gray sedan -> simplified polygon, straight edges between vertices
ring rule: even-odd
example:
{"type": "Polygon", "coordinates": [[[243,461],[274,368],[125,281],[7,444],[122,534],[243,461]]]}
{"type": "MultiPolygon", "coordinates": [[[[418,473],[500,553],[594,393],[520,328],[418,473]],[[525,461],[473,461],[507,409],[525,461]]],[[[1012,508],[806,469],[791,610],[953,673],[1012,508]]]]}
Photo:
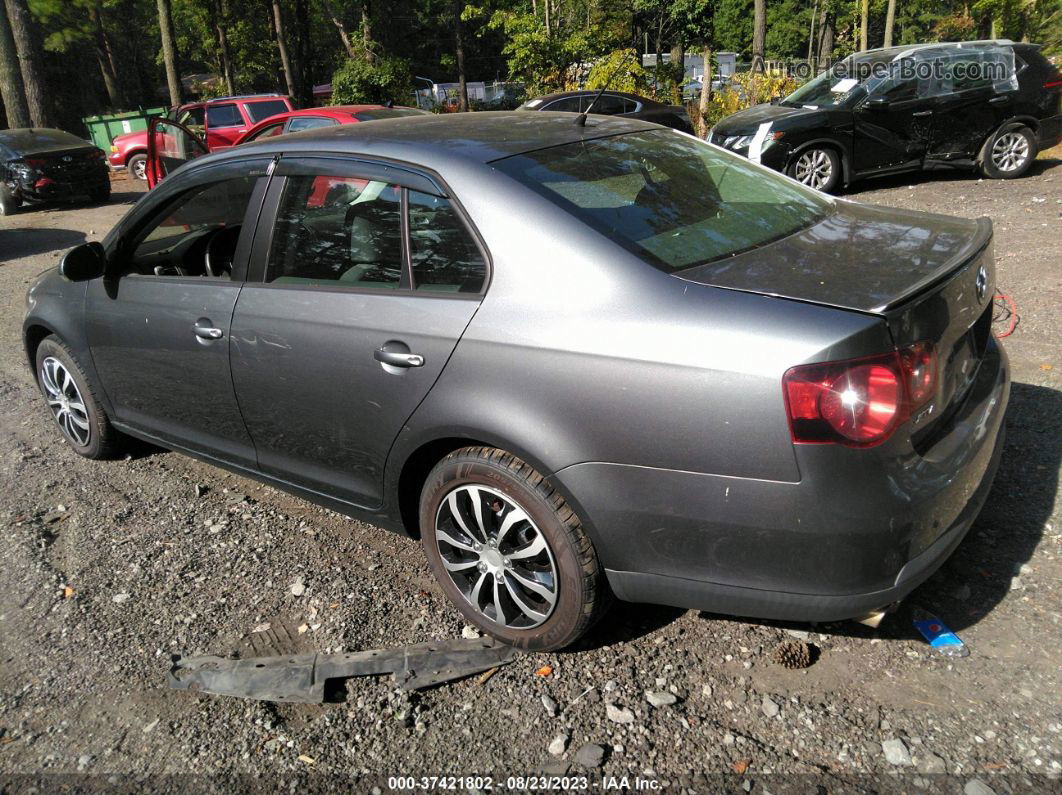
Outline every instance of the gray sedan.
{"type": "Polygon", "coordinates": [[[942,564],[966,534],[989,490],[999,458],[1010,381],[1006,357],[991,333],[994,278],[990,223],[866,206],[833,198],[687,135],[638,121],[591,116],[584,126],[549,112],[419,117],[307,131],[206,156],[180,167],[137,204],[103,242],[77,247],[30,288],[23,339],[48,409],[75,452],[93,459],[114,456],[129,435],[198,457],[383,527],[419,537],[439,585],[469,621],[507,642],[530,650],[561,648],[585,632],[615,597],[763,618],[825,620],[864,616],[904,597],[942,564]]]}

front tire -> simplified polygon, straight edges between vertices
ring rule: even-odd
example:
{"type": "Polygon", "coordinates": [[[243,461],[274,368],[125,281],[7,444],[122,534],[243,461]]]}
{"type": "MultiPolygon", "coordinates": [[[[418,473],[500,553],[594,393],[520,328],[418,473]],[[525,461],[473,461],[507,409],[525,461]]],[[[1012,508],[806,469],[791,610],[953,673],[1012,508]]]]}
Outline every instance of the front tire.
{"type": "Polygon", "coordinates": [[[842,166],[840,157],[835,150],[823,147],[813,147],[800,152],[791,162],[786,170],[789,176],[806,185],[826,193],[833,193],[840,187],[842,173],[842,166]]]}
{"type": "Polygon", "coordinates": [[[65,440],[79,455],[96,460],[114,457],[121,447],[120,433],[112,427],[106,414],[91,388],[86,376],[70,352],[55,335],[50,335],[41,342],[36,352],[36,368],[38,383],[49,409],[65,440]]]}
{"type": "Polygon", "coordinates": [[[0,216],[8,216],[14,214],[21,205],[21,201],[11,193],[9,189],[5,186],[0,185],[0,216]]]}
{"type": "Polygon", "coordinates": [[[1038,146],[1036,137],[1028,127],[1012,127],[1007,129],[1000,129],[985,143],[980,156],[980,170],[985,177],[992,179],[1010,179],[1020,177],[1030,168],[1038,153],[1038,146]]]}
{"type": "Polygon", "coordinates": [[[143,181],[147,180],[146,169],[147,158],[146,154],[141,153],[131,156],[127,162],[128,173],[135,179],[143,181]]]}
{"type": "Polygon", "coordinates": [[[420,512],[422,542],[430,568],[445,593],[468,620],[483,631],[512,646],[533,651],[554,650],[571,644],[589,629],[608,603],[607,588],[594,549],[577,516],[540,473],[513,455],[491,447],[467,447],[451,453],[432,469],[422,490],[420,512]]]}

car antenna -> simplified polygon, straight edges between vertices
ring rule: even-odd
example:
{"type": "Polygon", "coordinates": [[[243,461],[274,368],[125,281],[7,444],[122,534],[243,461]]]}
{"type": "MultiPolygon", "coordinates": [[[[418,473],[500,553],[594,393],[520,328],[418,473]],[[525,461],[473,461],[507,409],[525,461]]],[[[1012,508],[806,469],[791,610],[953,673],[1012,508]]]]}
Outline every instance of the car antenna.
{"type": "Polygon", "coordinates": [[[586,110],[579,114],[574,122],[576,126],[584,127],[586,123],[588,114],[603,94],[610,86],[613,80],[617,75],[625,66],[630,57],[631,50],[625,56],[620,63],[607,78],[602,87],[595,96],[586,110]]]}

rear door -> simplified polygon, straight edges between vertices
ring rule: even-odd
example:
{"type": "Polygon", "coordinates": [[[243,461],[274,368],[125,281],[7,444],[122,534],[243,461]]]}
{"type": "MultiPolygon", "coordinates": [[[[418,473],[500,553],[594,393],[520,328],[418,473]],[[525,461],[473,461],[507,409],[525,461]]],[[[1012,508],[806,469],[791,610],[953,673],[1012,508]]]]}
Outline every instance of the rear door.
{"type": "Polygon", "coordinates": [[[148,133],[148,147],[146,173],[149,188],[153,188],[171,172],[188,161],[207,153],[207,147],[203,140],[184,124],[160,117],[154,117],[149,120],[148,133]]]}
{"type": "Polygon", "coordinates": [[[233,318],[232,373],[241,411],[256,446],[260,470],[298,486],[372,508],[382,503],[383,468],[393,440],[437,379],[480,302],[488,268],[481,246],[451,199],[428,177],[388,165],[337,158],[283,159],[275,171],[254,245],[253,261],[258,265],[237,303],[233,318]]]}
{"type": "Polygon", "coordinates": [[[1002,122],[1013,115],[1018,92],[1013,51],[1007,47],[973,51],[957,50],[941,58],[942,78],[933,121],[933,133],[927,156],[934,160],[968,159],[976,156],[987,139],[1002,122]]]}
{"type": "Polygon", "coordinates": [[[245,119],[239,106],[236,102],[211,104],[206,105],[206,144],[210,151],[214,151],[231,147],[254,123],[245,119]]]}

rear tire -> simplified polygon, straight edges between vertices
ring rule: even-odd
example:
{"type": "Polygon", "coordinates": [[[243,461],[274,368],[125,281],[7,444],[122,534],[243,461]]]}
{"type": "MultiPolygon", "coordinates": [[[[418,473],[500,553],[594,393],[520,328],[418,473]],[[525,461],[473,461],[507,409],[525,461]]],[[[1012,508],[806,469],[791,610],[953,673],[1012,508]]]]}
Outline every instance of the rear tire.
{"type": "Polygon", "coordinates": [[[111,424],[102,406],[96,397],[83,371],[65,345],[53,334],[41,341],[36,354],[36,369],[38,384],[44,396],[50,412],[61,431],[66,442],[80,455],[93,460],[113,458],[122,448],[122,436],[111,424]]]}
{"type": "Polygon", "coordinates": [[[1035,134],[1029,128],[1019,127],[1000,128],[986,141],[979,158],[981,173],[988,179],[1010,179],[1022,176],[1031,166],[1038,154],[1038,146],[1035,134]]]}
{"type": "Polygon", "coordinates": [[[9,189],[5,186],[0,186],[0,216],[8,216],[14,214],[21,205],[21,201],[11,193],[9,189]]]}
{"type": "Polygon", "coordinates": [[[146,169],[147,158],[146,154],[141,153],[131,156],[126,164],[128,172],[133,178],[143,181],[147,180],[146,169]]]}
{"type": "Polygon", "coordinates": [[[576,515],[542,475],[512,454],[490,447],[466,447],[450,454],[433,468],[423,488],[420,503],[422,542],[430,568],[445,593],[470,623],[507,644],[531,651],[555,650],[571,644],[587,631],[608,605],[609,593],[594,550],[576,515]]]}
{"type": "Polygon", "coordinates": [[[842,175],[842,165],[840,157],[835,150],[824,147],[813,147],[802,151],[792,159],[787,169],[787,174],[801,183],[826,193],[833,193],[840,187],[842,175]]]}

